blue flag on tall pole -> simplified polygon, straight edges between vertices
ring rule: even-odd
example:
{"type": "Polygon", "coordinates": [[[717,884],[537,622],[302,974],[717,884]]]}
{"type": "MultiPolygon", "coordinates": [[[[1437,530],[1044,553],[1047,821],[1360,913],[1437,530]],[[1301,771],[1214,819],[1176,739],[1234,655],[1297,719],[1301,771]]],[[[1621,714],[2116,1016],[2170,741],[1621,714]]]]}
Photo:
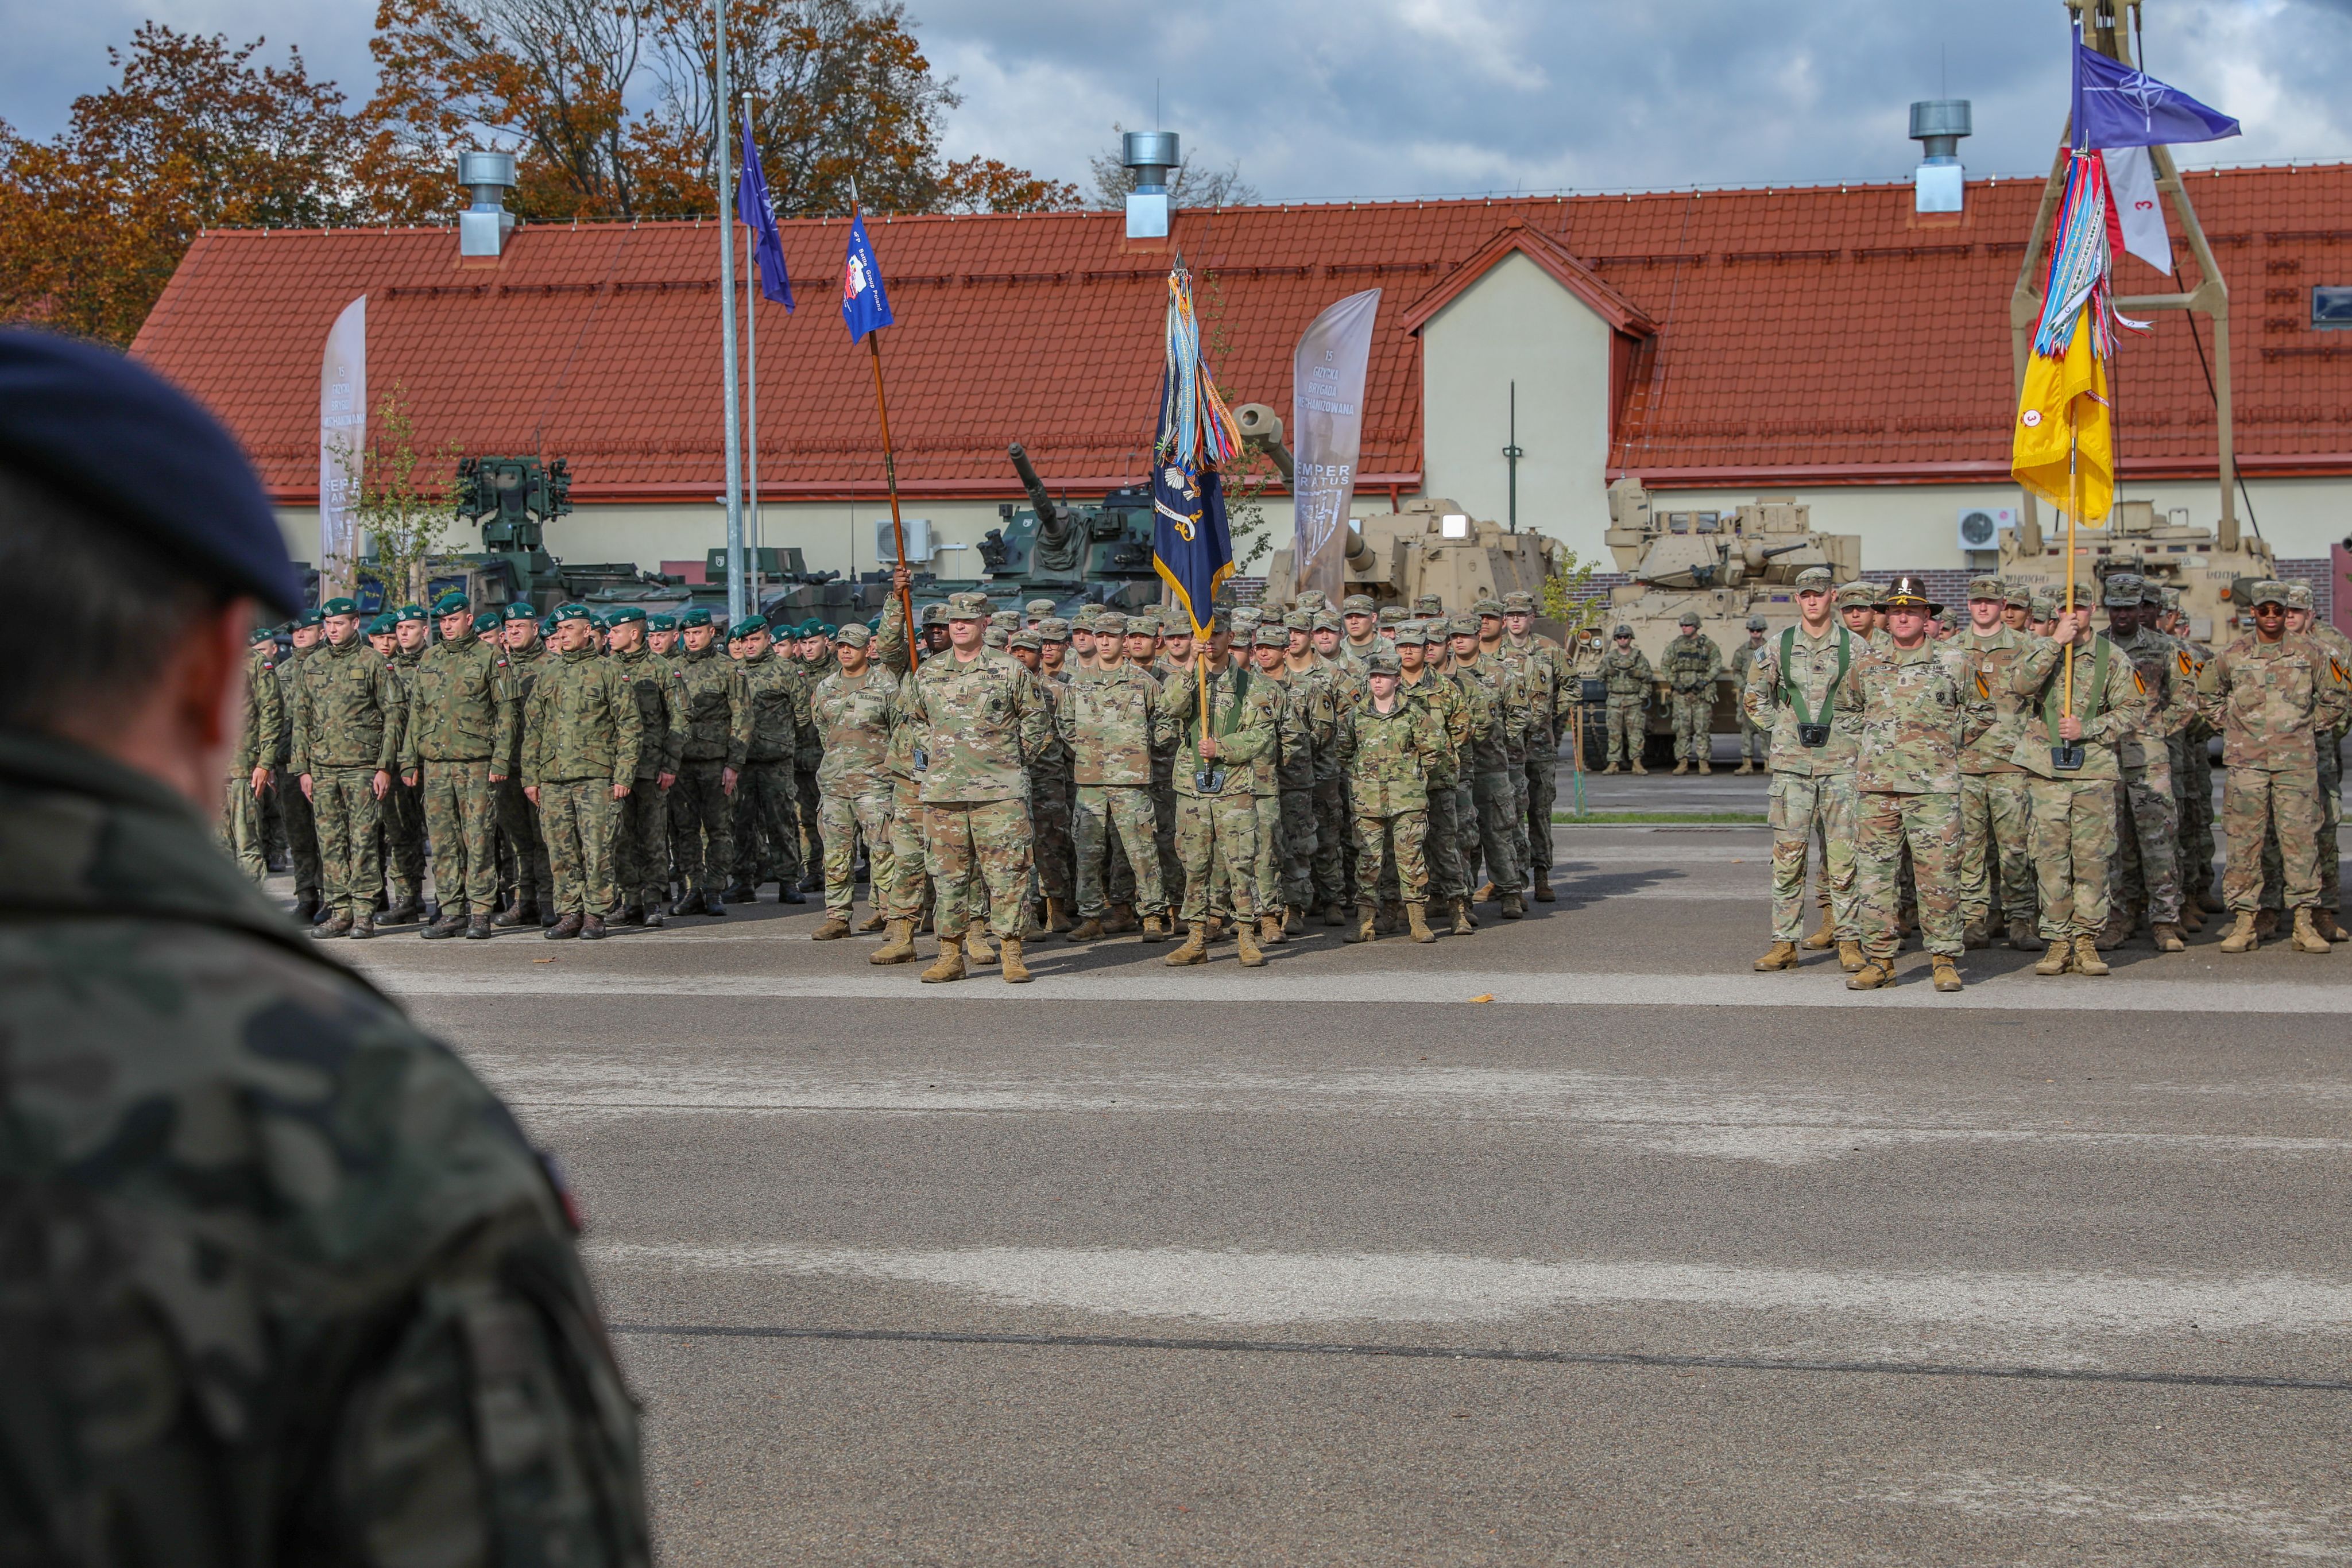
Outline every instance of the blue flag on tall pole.
{"type": "Polygon", "coordinates": [[[843,319],[855,342],[877,329],[894,323],[877,258],[863,223],[862,214],[854,212],[844,267],[842,300],[843,319]]]}
{"type": "Polygon", "coordinates": [[[2074,147],[2084,150],[2207,141],[2241,134],[2240,123],[2172,87],[2084,45],[2076,31],[2072,106],[2074,147]]]}
{"type": "Polygon", "coordinates": [[[1189,275],[1180,267],[1170,273],[1166,335],[1166,362],[1151,478],[1155,519],[1153,567],[1190,618],[1196,636],[1206,638],[1213,617],[1215,591],[1235,570],[1220,470],[1241,454],[1239,431],[1200,356],[1200,330],[1192,302],[1189,275]]]}
{"type": "Polygon", "coordinates": [[[794,308],[791,285],[777,224],[752,132],[751,117],[747,110],[742,127],[741,173],[737,193],[739,219],[752,231],[754,254],[761,294],[770,300],[783,305],[789,313],[794,308]]]}

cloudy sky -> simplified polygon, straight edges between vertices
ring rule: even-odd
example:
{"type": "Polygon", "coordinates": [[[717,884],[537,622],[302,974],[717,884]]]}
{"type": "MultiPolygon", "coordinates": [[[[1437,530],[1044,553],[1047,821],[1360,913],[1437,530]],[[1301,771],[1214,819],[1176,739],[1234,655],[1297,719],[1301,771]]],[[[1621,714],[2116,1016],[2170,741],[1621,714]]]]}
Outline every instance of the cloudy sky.
{"type": "MultiPolygon", "coordinates": [[[[1907,102],[1943,92],[1974,99],[1975,137],[1961,151],[1972,172],[2041,173],[2064,114],[2066,14],[2061,0],[1239,0],[1145,5],[1127,0],[913,0],[919,37],[966,99],[949,126],[951,153],[981,152],[1083,183],[1088,154],[1108,144],[1113,121],[1179,131],[1198,156],[1240,168],[1265,199],[1331,199],[1901,178],[1917,160],[1905,134],[1907,102]]],[[[2352,0],[2148,0],[2147,68],[2243,120],[2244,137],[2181,153],[2186,164],[2352,158],[2352,0]]],[[[8,47],[0,56],[0,117],[37,136],[63,129],[72,97],[106,80],[105,52],[144,18],[302,47],[314,69],[364,97],[373,0],[77,0],[68,5],[5,0],[8,47]]]]}

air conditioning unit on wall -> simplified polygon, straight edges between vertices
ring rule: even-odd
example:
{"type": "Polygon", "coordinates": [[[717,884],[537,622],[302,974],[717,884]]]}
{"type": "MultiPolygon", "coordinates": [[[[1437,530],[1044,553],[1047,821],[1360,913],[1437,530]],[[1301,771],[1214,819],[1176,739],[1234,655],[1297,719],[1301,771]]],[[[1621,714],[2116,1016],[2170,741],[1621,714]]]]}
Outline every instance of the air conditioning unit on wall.
{"type": "MultiPolygon", "coordinates": [[[[929,519],[904,518],[902,524],[908,566],[919,568],[927,567],[937,551],[929,519]]],[[[897,564],[892,520],[885,516],[876,521],[876,559],[885,569],[897,564]]]]}
{"type": "Polygon", "coordinates": [[[2009,507],[1964,507],[1958,512],[1957,531],[1958,548],[1963,552],[1992,552],[2000,549],[2000,533],[2017,527],[2017,509],[2009,507]]]}

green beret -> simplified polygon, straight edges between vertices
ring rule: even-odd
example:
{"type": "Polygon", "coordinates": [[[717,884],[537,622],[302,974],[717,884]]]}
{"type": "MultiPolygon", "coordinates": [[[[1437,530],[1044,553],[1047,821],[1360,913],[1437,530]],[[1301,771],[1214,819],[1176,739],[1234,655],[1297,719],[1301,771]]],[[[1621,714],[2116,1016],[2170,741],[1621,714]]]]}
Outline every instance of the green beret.
{"type": "Polygon", "coordinates": [[[807,634],[822,636],[830,639],[838,629],[835,623],[828,622],[813,622],[814,630],[807,634]]]}
{"type": "Polygon", "coordinates": [[[471,624],[473,631],[478,634],[486,634],[500,629],[506,621],[503,613],[497,610],[486,610],[474,615],[471,624]]]}
{"type": "Polygon", "coordinates": [[[324,601],[319,608],[322,616],[356,615],[359,612],[359,607],[353,599],[347,597],[337,597],[324,601]]]}
{"type": "Polygon", "coordinates": [[[588,607],[577,602],[566,602],[556,607],[550,614],[549,620],[557,623],[576,620],[594,623],[594,618],[588,607]]]}
{"type": "Polygon", "coordinates": [[[394,616],[387,611],[375,615],[367,624],[366,634],[372,637],[381,635],[391,635],[394,632],[395,623],[394,616]]]}
{"type": "Polygon", "coordinates": [[[655,613],[646,617],[648,632],[665,632],[677,630],[678,618],[669,613],[655,613]]]}
{"type": "Polygon", "coordinates": [[[436,617],[464,612],[469,608],[469,600],[463,591],[449,589],[434,600],[433,612],[436,617]]]}
{"type": "Polygon", "coordinates": [[[319,627],[322,622],[325,612],[321,610],[313,609],[306,612],[289,624],[292,627],[319,627]]]}
{"type": "Polygon", "coordinates": [[[509,621],[536,621],[539,613],[528,600],[518,600],[508,604],[504,611],[504,618],[509,621]]]}
{"type": "Polygon", "coordinates": [[[621,606],[610,612],[606,618],[607,628],[627,623],[642,622],[646,619],[646,612],[636,606],[621,606]]]}
{"type": "Polygon", "coordinates": [[[702,607],[696,607],[688,610],[679,618],[679,626],[683,629],[689,629],[713,626],[714,619],[709,609],[702,607]]]}
{"type": "Polygon", "coordinates": [[[418,604],[412,602],[400,606],[394,614],[394,623],[410,622],[422,622],[428,619],[425,611],[418,604]]]}
{"type": "Polygon", "coordinates": [[[732,624],[728,630],[727,635],[730,641],[739,640],[772,630],[770,623],[763,616],[751,615],[732,624]]]}

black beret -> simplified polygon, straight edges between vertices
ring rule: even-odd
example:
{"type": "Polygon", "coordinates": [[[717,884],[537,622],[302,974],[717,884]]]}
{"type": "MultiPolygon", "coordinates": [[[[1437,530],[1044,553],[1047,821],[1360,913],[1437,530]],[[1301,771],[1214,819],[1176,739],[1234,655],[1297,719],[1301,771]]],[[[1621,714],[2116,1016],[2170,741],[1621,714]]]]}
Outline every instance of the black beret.
{"type": "Polygon", "coordinates": [[[305,590],[257,478],[234,439],[211,414],[157,374],[114,350],[42,330],[0,330],[0,462],[162,545],[220,587],[252,594],[285,614],[299,613],[305,590]]]}

